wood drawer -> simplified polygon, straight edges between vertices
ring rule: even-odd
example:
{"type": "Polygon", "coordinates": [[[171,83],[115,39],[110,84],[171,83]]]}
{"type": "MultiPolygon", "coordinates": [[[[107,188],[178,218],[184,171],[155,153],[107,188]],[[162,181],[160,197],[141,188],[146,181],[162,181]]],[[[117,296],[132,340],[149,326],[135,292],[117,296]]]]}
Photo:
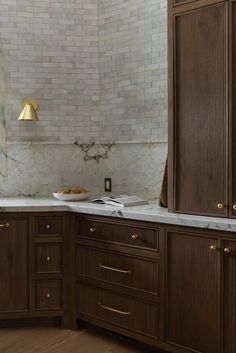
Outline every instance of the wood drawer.
{"type": "Polygon", "coordinates": [[[51,273],[61,273],[62,259],[62,257],[61,244],[49,243],[37,243],[36,246],[36,274],[51,273]]]}
{"type": "Polygon", "coordinates": [[[145,303],[127,296],[120,295],[113,292],[90,286],[79,284],[77,286],[77,312],[83,314],[123,327],[155,338],[158,336],[158,310],[156,304],[145,303]]]}
{"type": "Polygon", "coordinates": [[[36,226],[35,232],[36,236],[61,236],[62,231],[61,228],[61,217],[59,216],[48,216],[50,217],[42,216],[37,216],[36,219],[36,226]]]}
{"type": "Polygon", "coordinates": [[[158,249],[158,229],[156,228],[136,226],[135,224],[131,223],[126,223],[125,225],[113,223],[106,222],[102,222],[84,217],[78,217],[76,224],[76,233],[79,237],[83,237],[91,239],[106,241],[129,245],[139,247],[145,248],[158,249]]]}
{"type": "Polygon", "coordinates": [[[101,251],[90,248],[78,246],[76,250],[76,271],[77,275],[80,275],[106,281],[113,283],[119,284],[124,286],[131,287],[149,292],[158,293],[158,265],[156,261],[142,259],[129,256],[119,255],[113,252],[101,251]]]}
{"type": "Polygon", "coordinates": [[[37,280],[35,285],[36,287],[36,298],[35,309],[36,311],[55,310],[61,310],[61,291],[62,293],[61,285],[61,281],[59,280],[37,280]]]}

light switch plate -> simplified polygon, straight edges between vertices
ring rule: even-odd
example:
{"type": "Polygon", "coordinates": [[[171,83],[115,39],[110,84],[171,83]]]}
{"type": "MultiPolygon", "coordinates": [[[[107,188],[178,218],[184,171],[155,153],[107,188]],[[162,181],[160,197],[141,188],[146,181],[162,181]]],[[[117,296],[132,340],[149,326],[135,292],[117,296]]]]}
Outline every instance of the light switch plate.
{"type": "Polygon", "coordinates": [[[104,181],[105,192],[111,192],[112,190],[112,179],[110,178],[105,178],[104,181]]]}

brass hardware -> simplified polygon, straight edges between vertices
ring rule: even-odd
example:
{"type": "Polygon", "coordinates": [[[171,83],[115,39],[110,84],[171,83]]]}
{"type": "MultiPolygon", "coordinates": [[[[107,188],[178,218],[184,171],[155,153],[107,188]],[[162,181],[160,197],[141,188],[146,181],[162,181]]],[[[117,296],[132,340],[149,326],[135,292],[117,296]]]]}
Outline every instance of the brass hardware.
{"type": "Polygon", "coordinates": [[[95,228],[91,228],[89,229],[90,233],[96,232],[95,231],[96,229],[95,228]]]}
{"type": "Polygon", "coordinates": [[[4,223],[6,224],[0,224],[0,228],[7,228],[11,225],[8,223],[4,223]]]}
{"type": "Polygon", "coordinates": [[[131,270],[123,270],[119,269],[106,266],[105,266],[101,264],[99,264],[99,267],[103,269],[115,272],[126,274],[131,274],[131,270]]]}
{"type": "Polygon", "coordinates": [[[108,307],[104,305],[100,302],[98,302],[98,306],[106,310],[116,313],[127,316],[130,316],[131,314],[131,312],[126,312],[122,311],[109,307],[108,307]]]}
{"type": "Polygon", "coordinates": [[[50,224],[47,224],[46,227],[46,229],[50,229],[51,228],[50,224]]]}
{"type": "Polygon", "coordinates": [[[49,298],[47,299],[51,298],[51,294],[49,293],[47,293],[46,296],[46,298],[49,298]]]}
{"type": "Polygon", "coordinates": [[[233,205],[233,210],[236,210],[236,204],[233,205]]]}
{"type": "Polygon", "coordinates": [[[25,98],[22,102],[22,105],[23,109],[18,119],[18,120],[25,121],[37,121],[39,120],[36,112],[38,107],[38,103],[37,102],[34,98],[28,97],[29,98],[25,98]]]}
{"type": "Polygon", "coordinates": [[[232,249],[228,247],[226,247],[225,249],[224,247],[224,252],[227,254],[231,253],[232,249]]]}
{"type": "Polygon", "coordinates": [[[134,234],[131,236],[133,240],[137,239],[138,238],[138,234],[134,234]]]}
{"type": "Polygon", "coordinates": [[[215,245],[211,245],[210,248],[211,251],[213,251],[217,250],[217,247],[215,245]]]}
{"type": "Polygon", "coordinates": [[[47,256],[46,259],[49,263],[51,260],[50,256],[47,256]]]}
{"type": "Polygon", "coordinates": [[[219,208],[217,209],[223,209],[224,208],[224,204],[222,203],[218,203],[217,207],[219,208]]]}

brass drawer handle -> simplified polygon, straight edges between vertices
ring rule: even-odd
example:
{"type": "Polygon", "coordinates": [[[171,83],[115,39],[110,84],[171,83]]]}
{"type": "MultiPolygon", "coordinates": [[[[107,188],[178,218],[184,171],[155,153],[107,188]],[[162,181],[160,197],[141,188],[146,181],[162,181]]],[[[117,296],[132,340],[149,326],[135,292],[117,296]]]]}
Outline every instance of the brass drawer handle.
{"type": "Polygon", "coordinates": [[[229,247],[225,247],[224,250],[224,251],[226,254],[230,254],[232,251],[233,250],[229,247]]]}
{"type": "Polygon", "coordinates": [[[224,208],[224,204],[222,203],[218,203],[217,207],[219,208],[217,209],[223,209],[224,208]]]}
{"type": "Polygon", "coordinates": [[[104,305],[100,302],[98,302],[98,306],[105,310],[106,310],[119,314],[127,316],[130,316],[131,314],[131,312],[126,312],[115,309],[104,305]]]}
{"type": "Polygon", "coordinates": [[[50,262],[51,261],[51,257],[49,256],[47,256],[46,259],[47,262],[50,262]]]}
{"type": "Polygon", "coordinates": [[[9,228],[10,224],[8,223],[4,223],[6,224],[0,224],[0,228],[9,228]]]}
{"type": "Polygon", "coordinates": [[[211,245],[210,248],[211,251],[216,251],[217,249],[218,248],[214,245],[211,245]]]}
{"type": "Polygon", "coordinates": [[[46,229],[50,229],[51,228],[50,224],[47,224],[46,227],[46,229]]]}
{"type": "Polygon", "coordinates": [[[90,234],[91,233],[95,232],[96,229],[92,227],[89,229],[90,234]]]}
{"type": "Polygon", "coordinates": [[[46,296],[47,299],[50,299],[51,298],[51,294],[49,293],[47,293],[46,296]]]}
{"type": "Polygon", "coordinates": [[[130,237],[134,240],[138,238],[138,234],[134,234],[130,237]]]}
{"type": "Polygon", "coordinates": [[[115,272],[126,274],[131,274],[131,270],[123,270],[119,269],[106,266],[105,266],[101,264],[99,264],[99,267],[103,269],[115,272]]]}

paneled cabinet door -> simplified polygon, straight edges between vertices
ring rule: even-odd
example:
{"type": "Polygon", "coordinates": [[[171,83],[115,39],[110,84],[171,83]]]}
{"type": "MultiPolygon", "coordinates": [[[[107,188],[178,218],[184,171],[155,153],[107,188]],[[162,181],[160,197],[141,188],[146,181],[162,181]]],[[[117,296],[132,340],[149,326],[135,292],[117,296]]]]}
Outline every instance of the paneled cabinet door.
{"type": "Polygon", "coordinates": [[[21,218],[23,219],[0,219],[0,318],[9,314],[14,313],[14,316],[25,314],[28,310],[28,246],[27,223],[27,219],[21,218]]]}
{"type": "Polygon", "coordinates": [[[223,300],[224,302],[223,309],[223,353],[236,353],[236,241],[225,240],[223,246],[224,253],[223,258],[223,300]]]}
{"type": "Polygon", "coordinates": [[[194,214],[199,214],[217,216],[228,216],[228,183],[227,162],[228,158],[227,135],[228,115],[227,111],[228,101],[227,95],[228,73],[228,4],[223,2],[175,15],[172,19],[170,46],[173,50],[169,64],[173,69],[169,77],[170,81],[169,138],[169,206],[171,211],[194,214]]]}
{"type": "MultiPolygon", "coordinates": [[[[198,234],[179,230],[170,230],[166,232],[167,249],[166,260],[167,267],[166,272],[166,340],[169,344],[186,349],[189,351],[205,353],[221,353],[220,346],[221,342],[220,338],[221,330],[220,319],[221,297],[221,264],[220,241],[216,238],[198,234]]],[[[226,351],[225,353],[233,353],[233,351],[226,351]]]]}

